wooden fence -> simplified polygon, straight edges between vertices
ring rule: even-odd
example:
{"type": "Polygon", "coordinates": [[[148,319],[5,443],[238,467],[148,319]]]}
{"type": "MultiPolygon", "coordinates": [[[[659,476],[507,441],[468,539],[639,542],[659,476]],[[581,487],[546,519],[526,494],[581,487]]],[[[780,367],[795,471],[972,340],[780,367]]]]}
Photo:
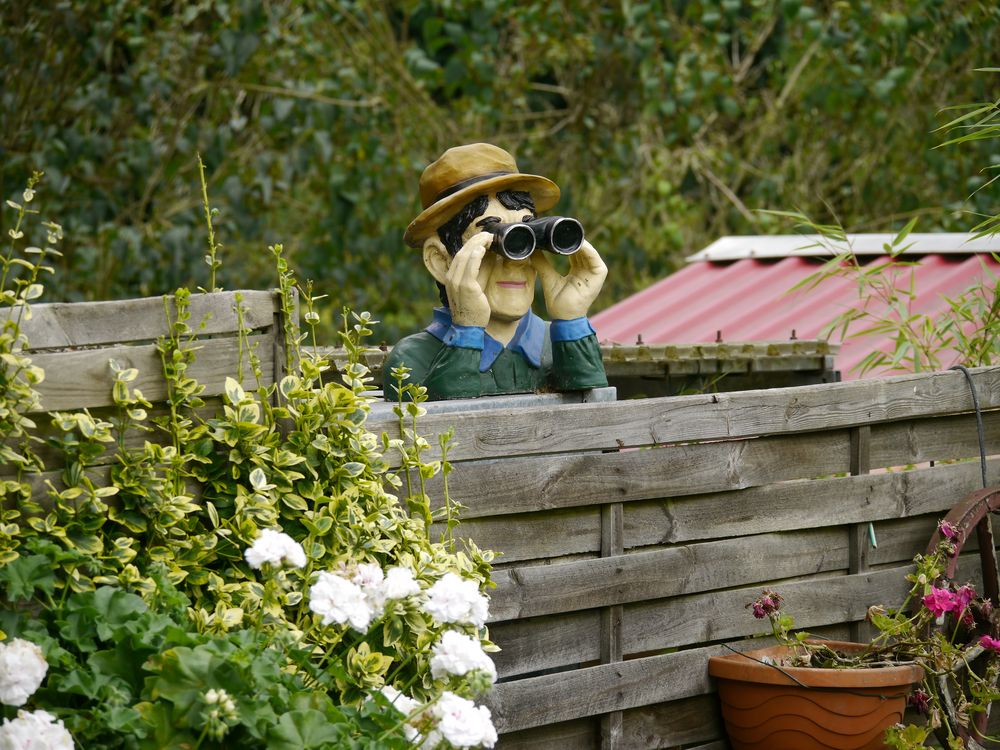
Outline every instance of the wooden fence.
{"type": "MultiPolygon", "coordinates": [[[[31,362],[45,370],[45,380],[35,388],[40,393],[40,411],[71,411],[89,408],[94,416],[103,418],[113,414],[112,390],[115,379],[112,363],[121,369],[136,368],[139,376],[128,387],[139,389],[154,406],[151,415],[162,413],[167,388],[156,340],[167,334],[177,315],[171,298],[153,297],[132,300],[86,303],[33,304],[30,316],[19,320],[20,331],[27,337],[31,362]]],[[[249,351],[253,349],[259,359],[263,386],[274,382],[283,373],[285,328],[276,295],[262,290],[191,295],[188,324],[195,332],[184,346],[196,349],[196,358],[185,373],[203,385],[206,415],[219,409],[226,377],[235,377],[242,361],[244,388],[255,388],[257,381],[248,364],[249,351]]],[[[51,471],[31,477],[40,497],[45,495],[47,481],[58,485],[62,455],[41,445],[37,450],[51,471]]],[[[94,461],[89,473],[100,482],[114,456],[114,445],[94,461]]],[[[128,435],[126,443],[136,447],[157,436],[137,431],[128,435]]],[[[53,430],[40,415],[37,419],[42,436],[53,430]]],[[[18,309],[8,310],[0,315],[19,314],[18,309]]],[[[7,467],[0,466],[0,476],[5,475],[7,467]]]]}
{"type": "MultiPolygon", "coordinates": [[[[724,748],[725,744],[707,671],[707,658],[765,629],[744,608],[765,584],[778,587],[798,625],[831,636],[864,635],[862,622],[869,604],[898,604],[905,593],[908,562],[926,546],[938,517],[981,483],[977,432],[970,390],[961,372],[947,372],[793,388],[498,411],[428,414],[421,423],[426,437],[454,427],[450,493],[465,506],[460,533],[499,552],[489,630],[502,650],[495,658],[502,679],[488,699],[505,748],[724,748]]],[[[972,373],[984,414],[986,445],[997,446],[1000,432],[1000,396],[1000,370],[982,369],[972,373]]],[[[988,461],[990,483],[1000,480],[1000,458],[988,461]]],[[[375,420],[372,429],[397,430],[392,419],[375,420]]]]}
{"type": "MultiPolygon", "coordinates": [[[[706,669],[707,657],[762,630],[743,607],[766,584],[778,585],[799,625],[833,636],[857,632],[869,604],[899,602],[909,559],[926,545],[938,516],[981,483],[977,437],[970,393],[961,373],[948,372],[794,388],[598,403],[435,413],[423,417],[420,430],[436,447],[435,433],[455,428],[450,494],[465,505],[460,533],[502,553],[495,572],[490,631],[502,650],[495,658],[502,679],[488,698],[505,748],[724,748],[721,726],[706,669]]],[[[81,305],[36,305],[26,327],[33,360],[46,370],[41,406],[46,410],[107,409],[114,379],[109,360],[141,371],[137,384],[153,402],[165,396],[154,340],[167,329],[162,298],[81,305]]],[[[191,320],[202,348],[189,374],[202,382],[210,410],[241,355],[235,293],[192,296],[191,320]]],[[[243,292],[244,322],[267,375],[280,376],[284,342],[280,317],[270,292],[243,292]]],[[[1000,370],[974,370],[974,379],[983,409],[987,446],[996,446],[1000,433],[1000,370]]],[[[383,413],[370,419],[371,430],[397,433],[397,422],[383,413]]],[[[1000,479],[1000,458],[988,463],[990,482],[1000,479]]],[[[431,496],[441,498],[441,487],[432,482],[431,496]]]]}

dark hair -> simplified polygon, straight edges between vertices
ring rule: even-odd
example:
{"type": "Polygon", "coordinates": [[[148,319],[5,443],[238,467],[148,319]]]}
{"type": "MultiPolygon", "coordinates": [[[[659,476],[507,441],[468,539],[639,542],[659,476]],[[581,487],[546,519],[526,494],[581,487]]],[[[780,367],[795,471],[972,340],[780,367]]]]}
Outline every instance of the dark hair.
{"type": "MultiPolygon", "coordinates": [[[[475,198],[467,204],[454,216],[437,229],[438,236],[448,253],[453,257],[457,254],[463,245],[462,238],[465,232],[474,220],[485,213],[489,200],[488,195],[482,195],[475,198]]],[[[528,209],[534,215],[536,210],[534,202],[529,192],[509,190],[497,192],[497,198],[501,205],[509,210],[528,209]]],[[[439,296],[444,307],[449,307],[446,290],[444,284],[438,283],[439,296]]]]}

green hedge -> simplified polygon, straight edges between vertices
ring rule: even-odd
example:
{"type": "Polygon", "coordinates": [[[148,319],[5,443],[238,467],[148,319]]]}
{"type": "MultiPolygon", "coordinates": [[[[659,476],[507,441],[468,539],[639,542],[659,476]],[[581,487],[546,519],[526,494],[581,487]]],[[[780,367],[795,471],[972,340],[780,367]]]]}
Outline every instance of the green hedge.
{"type": "Polygon", "coordinates": [[[196,151],[205,159],[223,247],[220,283],[228,288],[268,285],[271,279],[266,244],[282,240],[299,270],[342,305],[371,310],[385,322],[378,334],[389,340],[420,325],[437,296],[416,255],[403,249],[401,231],[418,210],[415,184],[423,166],[450,145],[488,139],[514,151],[522,168],[552,176],[565,190],[561,211],[579,216],[613,272],[597,306],[606,306],[675,268],[683,256],[723,234],[778,231],[756,208],[798,208],[817,218],[832,214],[852,230],[887,229],[923,212],[918,230],[964,230],[973,223],[960,209],[995,212],[988,190],[964,201],[984,180],[979,169],[1000,162],[996,147],[983,144],[933,151],[943,106],[995,98],[995,77],[972,70],[998,63],[985,56],[1000,47],[1000,9],[994,2],[737,0],[607,4],[601,0],[401,0],[384,4],[343,0],[247,0],[149,3],[144,0],[70,0],[60,3],[0,3],[0,196],[16,198],[33,168],[46,171],[45,213],[66,225],[66,272],[57,276],[54,294],[65,299],[110,298],[163,292],[187,283],[207,285],[196,151]]]}

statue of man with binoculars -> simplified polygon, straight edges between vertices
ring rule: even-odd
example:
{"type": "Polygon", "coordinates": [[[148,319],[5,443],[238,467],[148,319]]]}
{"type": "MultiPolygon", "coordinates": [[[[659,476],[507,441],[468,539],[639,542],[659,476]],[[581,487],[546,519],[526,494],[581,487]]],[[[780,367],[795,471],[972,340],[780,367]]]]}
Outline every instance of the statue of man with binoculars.
{"type": "Polygon", "coordinates": [[[409,246],[422,249],[425,266],[438,283],[443,307],[435,309],[433,323],[422,332],[406,337],[392,349],[385,363],[385,399],[397,399],[396,384],[388,373],[401,364],[411,369],[410,382],[425,385],[432,400],[551,390],[564,391],[607,386],[597,335],[585,316],[607,277],[607,268],[595,249],[584,238],[580,222],[566,217],[537,217],[537,213],[553,208],[561,194],[556,184],[544,177],[519,172],[511,154],[495,146],[481,143],[451,148],[424,170],[419,185],[423,211],[408,227],[403,238],[409,246]],[[541,280],[550,325],[532,312],[536,276],[541,280]],[[568,257],[570,270],[564,277],[541,250],[568,257]]]}

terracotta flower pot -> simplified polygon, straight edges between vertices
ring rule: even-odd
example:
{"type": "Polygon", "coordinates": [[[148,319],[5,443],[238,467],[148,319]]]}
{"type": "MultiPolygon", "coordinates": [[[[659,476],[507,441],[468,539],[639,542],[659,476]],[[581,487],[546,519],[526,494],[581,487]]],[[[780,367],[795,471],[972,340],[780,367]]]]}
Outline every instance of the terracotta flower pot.
{"type": "MultiPolygon", "coordinates": [[[[882,739],[884,729],[902,721],[907,699],[913,685],[923,678],[922,668],[912,665],[854,669],[778,668],[755,661],[767,657],[778,660],[789,652],[786,646],[775,646],[739,654],[709,658],[709,673],[716,678],[724,722],[733,750],[880,750],[886,747],[882,739]]],[[[825,641],[827,645],[849,653],[864,649],[862,644],[825,641]]]]}

